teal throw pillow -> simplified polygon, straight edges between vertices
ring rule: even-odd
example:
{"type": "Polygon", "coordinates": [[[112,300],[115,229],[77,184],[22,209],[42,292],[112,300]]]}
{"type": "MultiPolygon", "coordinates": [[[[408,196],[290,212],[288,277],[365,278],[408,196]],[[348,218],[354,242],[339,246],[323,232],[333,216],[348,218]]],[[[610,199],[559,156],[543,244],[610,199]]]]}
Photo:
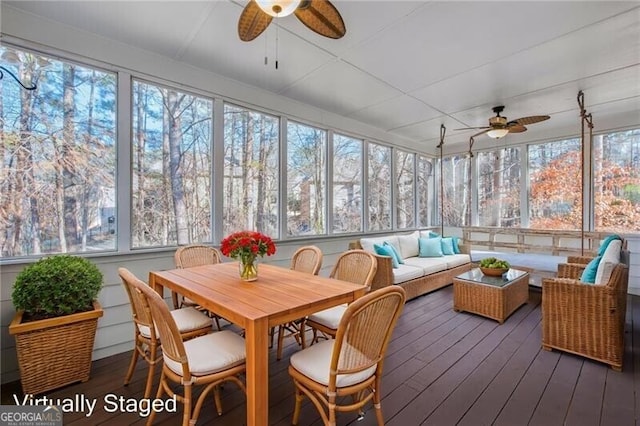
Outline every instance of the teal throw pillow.
{"type": "Polygon", "coordinates": [[[390,247],[393,253],[393,255],[398,263],[399,264],[404,264],[404,261],[402,257],[396,248],[391,244],[386,241],[385,241],[383,245],[386,246],[390,247]]]}
{"type": "Polygon", "coordinates": [[[581,276],[580,281],[584,283],[590,284],[594,284],[599,263],[603,256],[597,256],[588,263],[585,268],[581,276]]]}
{"type": "Polygon", "coordinates": [[[391,258],[393,268],[398,268],[399,264],[393,253],[393,251],[391,247],[382,245],[374,244],[374,249],[376,253],[377,254],[383,256],[387,256],[391,258]]]}
{"type": "Polygon", "coordinates": [[[443,255],[441,238],[419,238],[419,257],[442,257],[443,255]]]}
{"type": "Polygon", "coordinates": [[[607,236],[603,241],[597,253],[598,256],[602,256],[606,250],[610,242],[614,240],[621,240],[621,236],[615,234],[613,235],[607,236]]]}
{"type": "Polygon", "coordinates": [[[452,241],[454,253],[456,254],[460,254],[461,252],[458,244],[459,242],[459,238],[457,237],[452,237],[452,241]]]}
{"type": "Polygon", "coordinates": [[[429,238],[439,238],[440,236],[439,234],[432,231],[429,231],[429,238]]]}
{"type": "Polygon", "coordinates": [[[442,253],[445,255],[454,255],[455,253],[453,243],[453,238],[451,237],[445,237],[441,239],[442,253]]]}

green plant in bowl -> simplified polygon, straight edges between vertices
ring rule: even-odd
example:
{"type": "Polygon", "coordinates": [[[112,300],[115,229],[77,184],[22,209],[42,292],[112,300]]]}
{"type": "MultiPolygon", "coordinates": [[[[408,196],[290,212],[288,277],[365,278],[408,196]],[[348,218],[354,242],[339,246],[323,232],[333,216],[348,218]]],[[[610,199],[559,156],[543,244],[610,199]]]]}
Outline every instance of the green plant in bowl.
{"type": "Polygon", "coordinates": [[[507,261],[495,258],[496,257],[491,257],[480,260],[479,266],[483,274],[493,276],[500,276],[509,270],[510,265],[507,261]]]}

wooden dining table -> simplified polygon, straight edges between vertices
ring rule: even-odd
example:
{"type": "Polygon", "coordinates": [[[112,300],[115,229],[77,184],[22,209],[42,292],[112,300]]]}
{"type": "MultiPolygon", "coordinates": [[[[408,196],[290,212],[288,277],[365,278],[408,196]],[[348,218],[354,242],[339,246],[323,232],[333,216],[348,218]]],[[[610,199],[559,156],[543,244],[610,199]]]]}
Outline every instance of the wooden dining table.
{"type": "Polygon", "coordinates": [[[239,279],[239,266],[237,262],[227,262],[219,264],[161,271],[152,271],[149,275],[149,285],[164,296],[164,288],[180,293],[212,312],[245,329],[246,353],[246,379],[247,425],[268,425],[269,341],[270,328],[343,303],[350,303],[365,294],[366,287],[356,284],[325,277],[312,275],[268,264],[260,264],[258,281],[246,282],[239,279]]]}

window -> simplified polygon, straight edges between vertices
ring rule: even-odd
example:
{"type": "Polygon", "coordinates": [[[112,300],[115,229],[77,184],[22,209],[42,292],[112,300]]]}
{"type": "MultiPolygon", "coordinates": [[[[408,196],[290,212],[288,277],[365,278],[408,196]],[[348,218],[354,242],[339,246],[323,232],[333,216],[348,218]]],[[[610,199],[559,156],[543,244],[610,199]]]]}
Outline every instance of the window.
{"type": "Polygon", "coordinates": [[[582,225],[582,190],[581,147],[579,138],[529,146],[529,174],[530,184],[529,209],[530,227],[536,229],[561,229],[580,230],[582,225]]]}
{"type": "Polygon", "coordinates": [[[391,228],[391,148],[372,143],[368,143],[368,231],[387,230],[391,228]]]}
{"type": "Polygon", "coordinates": [[[324,130],[293,122],[289,122],[287,126],[287,234],[291,236],[316,235],[326,234],[327,230],[325,217],[326,201],[326,146],[327,134],[324,130]]]}
{"type": "Polygon", "coordinates": [[[211,241],[211,153],[213,104],[211,100],[184,93],[173,89],[136,81],[133,83],[132,128],[132,247],[136,248],[172,245],[211,241]]]}
{"type": "Polygon", "coordinates": [[[434,160],[420,155],[417,158],[417,175],[416,190],[417,194],[416,201],[417,201],[418,213],[416,222],[419,227],[426,227],[432,225],[434,205],[434,160]]]}
{"type": "Polygon", "coordinates": [[[415,158],[415,154],[399,150],[396,150],[396,225],[398,229],[412,228],[415,224],[414,215],[415,217],[415,198],[414,194],[415,184],[415,173],[414,168],[415,158]]]}
{"type": "Polygon", "coordinates": [[[620,232],[640,232],[640,130],[635,130],[619,132],[594,137],[594,202],[595,231],[620,232]]]}
{"type": "Polygon", "coordinates": [[[520,217],[520,149],[515,147],[488,152],[482,152],[477,155],[478,181],[478,208],[479,226],[519,227],[521,222],[520,217]]]}
{"type": "Polygon", "coordinates": [[[444,225],[449,226],[466,226],[470,225],[470,193],[469,191],[471,182],[470,177],[470,160],[468,155],[457,155],[442,159],[443,175],[443,188],[444,192],[443,201],[443,215],[444,225]]]}
{"type": "Polygon", "coordinates": [[[243,229],[257,230],[274,238],[278,238],[279,165],[278,156],[279,128],[279,118],[231,105],[225,103],[224,110],[224,162],[223,227],[224,235],[243,229]]]}
{"type": "Polygon", "coordinates": [[[115,185],[116,79],[114,74],[7,47],[0,47],[1,58],[18,65],[2,62],[26,84],[35,83],[39,87],[33,91],[24,90],[10,78],[5,78],[0,85],[0,252],[2,257],[12,257],[50,253],[69,253],[111,250],[116,248],[115,208],[116,190],[115,185]]]}
{"type": "Polygon", "coordinates": [[[357,232],[362,231],[362,185],[363,141],[345,136],[335,134],[333,138],[333,233],[357,232]]]}

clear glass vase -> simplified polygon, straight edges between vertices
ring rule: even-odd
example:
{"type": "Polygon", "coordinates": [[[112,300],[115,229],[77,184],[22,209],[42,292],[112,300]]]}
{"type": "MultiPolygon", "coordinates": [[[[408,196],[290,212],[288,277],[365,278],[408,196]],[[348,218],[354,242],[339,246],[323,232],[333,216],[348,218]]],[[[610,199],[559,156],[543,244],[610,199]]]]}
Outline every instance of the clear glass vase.
{"type": "Polygon", "coordinates": [[[256,257],[241,257],[239,260],[239,269],[240,279],[244,281],[256,281],[258,277],[258,261],[256,257]]]}

